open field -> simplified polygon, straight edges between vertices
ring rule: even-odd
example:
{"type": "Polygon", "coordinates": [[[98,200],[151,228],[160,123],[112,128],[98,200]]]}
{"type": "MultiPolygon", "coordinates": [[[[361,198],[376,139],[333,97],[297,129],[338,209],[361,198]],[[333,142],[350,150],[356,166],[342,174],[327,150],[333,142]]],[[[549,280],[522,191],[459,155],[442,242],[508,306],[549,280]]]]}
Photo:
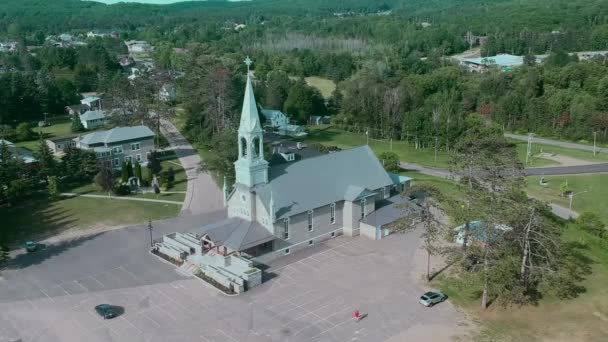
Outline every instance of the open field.
{"type": "Polygon", "coordinates": [[[543,200],[558,204],[568,208],[569,204],[569,199],[560,195],[560,185],[567,181],[571,190],[576,194],[573,199],[572,209],[580,213],[586,211],[591,211],[599,215],[604,221],[608,223],[608,203],[607,199],[608,193],[608,174],[595,174],[593,175],[546,176],[545,177],[546,185],[540,185],[540,176],[528,177],[528,181],[527,190],[529,194],[543,200]],[[581,193],[585,191],[589,192],[581,193]]]}
{"type": "Polygon", "coordinates": [[[310,77],[306,77],[305,80],[308,85],[315,88],[319,90],[324,98],[331,98],[332,94],[336,87],[335,81],[328,79],[324,78],[315,76],[310,77]]]}
{"type": "MultiPolygon", "coordinates": [[[[369,146],[378,154],[391,151],[397,154],[402,162],[411,163],[416,163],[427,166],[444,167],[448,167],[448,155],[445,151],[437,150],[437,158],[435,161],[435,152],[433,148],[419,149],[415,149],[413,145],[403,141],[399,141],[393,140],[391,149],[391,141],[385,140],[369,139],[369,146]]],[[[342,148],[350,148],[366,144],[366,137],[364,133],[356,133],[346,132],[330,126],[312,126],[308,128],[309,135],[305,137],[296,139],[310,143],[316,142],[326,145],[333,145],[342,148]]]]}
{"type": "Polygon", "coordinates": [[[14,227],[17,235],[12,238],[16,241],[47,236],[71,229],[85,230],[90,228],[107,227],[140,223],[145,222],[149,219],[155,220],[177,216],[180,210],[180,205],[133,201],[123,201],[81,197],[65,198],[58,200],[50,200],[43,196],[39,196],[31,199],[17,206],[9,208],[5,207],[0,208],[0,216],[4,225],[14,227]]]}

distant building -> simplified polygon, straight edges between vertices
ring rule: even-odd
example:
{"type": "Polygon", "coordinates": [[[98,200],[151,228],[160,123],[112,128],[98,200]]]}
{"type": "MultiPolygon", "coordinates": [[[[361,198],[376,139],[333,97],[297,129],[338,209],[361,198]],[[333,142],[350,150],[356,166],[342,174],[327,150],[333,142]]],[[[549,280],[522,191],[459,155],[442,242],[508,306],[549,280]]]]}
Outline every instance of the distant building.
{"type": "Polygon", "coordinates": [[[135,62],[132,57],[126,56],[124,56],[119,59],[119,63],[121,67],[126,68],[134,64],[135,62]]]}
{"type": "Polygon", "coordinates": [[[75,147],[77,143],[73,140],[77,137],[75,136],[65,136],[67,137],[62,137],[47,139],[45,141],[46,144],[53,153],[53,154],[58,155],[63,153],[67,147],[75,147]]]}
{"type": "Polygon", "coordinates": [[[110,130],[94,132],[75,139],[76,147],[82,149],[91,150],[95,152],[98,159],[105,160],[114,168],[120,168],[123,161],[132,162],[137,161],[143,165],[147,164],[150,153],[154,150],[154,139],[155,135],[147,126],[134,126],[132,127],[117,127],[110,130]]]}
{"type": "Polygon", "coordinates": [[[74,37],[70,34],[65,34],[65,33],[58,36],[59,40],[65,42],[70,42],[74,40],[74,37]]]}
{"type": "MultiPolygon", "coordinates": [[[[471,58],[465,58],[461,60],[461,64],[470,71],[477,72],[482,72],[486,71],[491,68],[496,68],[503,71],[513,70],[515,68],[522,66],[524,63],[524,56],[519,56],[507,54],[499,54],[494,56],[471,58]]],[[[542,59],[537,58],[537,62],[540,63],[542,59]]]]}
{"type": "MultiPolygon", "coordinates": [[[[10,152],[12,154],[14,158],[21,158],[21,159],[25,164],[30,165],[35,163],[38,161],[29,150],[24,149],[19,147],[17,147],[11,142],[6,140],[0,139],[0,144],[5,144],[10,152]]],[[[0,160],[2,159],[2,155],[0,155],[0,160]]]]}
{"type": "Polygon", "coordinates": [[[604,59],[608,58],[608,50],[604,50],[602,51],[584,51],[573,53],[578,56],[579,60],[582,61],[592,60],[597,58],[604,59]]]}
{"type": "Polygon", "coordinates": [[[279,135],[294,136],[299,136],[306,135],[302,126],[290,124],[289,118],[286,114],[279,110],[267,109],[262,109],[262,113],[266,119],[266,126],[272,127],[279,135]]]}
{"type": "Polygon", "coordinates": [[[425,28],[432,26],[433,25],[429,22],[422,22],[421,25],[424,29],[425,28]]]}
{"type": "Polygon", "coordinates": [[[125,45],[127,46],[129,53],[130,54],[136,54],[147,53],[152,52],[153,48],[148,42],[144,41],[138,41],[132,40],[130,41],[125,41],[125,45]]]}
{"type": "Polygon", "coordinates": [[[81,104],[86,105],[88,106],[90,110],[96,110],[101,109],[102,105],[102,102],[100,97],[96,96],[89,96],[87,97],[86,97],[81,100],[81,104]]]}
{"type": "Polygon", "coordinates": [[[488,41],[488,37],[486,36],[481,36],[475,35],[470,31],[468,31],[464,37],[470,47],[477,46],[482,46],[486,45],[488,41]]]}
{"type": "Polygon", "coordinates": [[[110,37],[110,34],[106,32],[94,31],[89,31],[87,34],[87,38],[103,38],[110,37]]]}
{"type": "Polygon", "coordinates": [[[107,115],[106,111],[102,110],[89,110],[79,116],[81,122],[85,129],[93,129],[107,124],[107,115]]]}
{"type": "Polygon", "coordinates": [[[75,105],[65,106],[65,110],[67,114],[72,116],[77,115],[79,116],[91,108],[86,104],[79,104],[75,105]]]}
{"type": "Polygon", "coordinates": [[[14,41],[6,41],[4,42],[0,42],[0,52],[13,52],[17,50],[18,42],[14,41]]]}

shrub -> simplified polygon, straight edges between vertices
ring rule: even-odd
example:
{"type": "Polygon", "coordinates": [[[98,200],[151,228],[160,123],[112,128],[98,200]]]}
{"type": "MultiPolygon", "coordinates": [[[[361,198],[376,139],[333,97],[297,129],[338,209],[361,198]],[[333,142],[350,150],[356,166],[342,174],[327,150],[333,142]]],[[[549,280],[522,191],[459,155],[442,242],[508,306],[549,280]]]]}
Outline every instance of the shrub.
{"type": "Polygon", "coordinates": [[[321,153],[325,153],[329,152],[329,148],[324,145],[320,143],[312,143],[307,146],[310,148],[316,150],[321,153]]]}
{"type": "Polygon", "coordinates": [[[59,196],[61,192],[61,183],[59,177],[55,176],[50,176],[48,181],[48,185],[47,187],[50,197],[54,199],[59,197],[59,196]]]}
{"type": "Polygon", "coordinates": [[[378,156],[386,171],[395,173],[400,171],[399,163],[400,163],[398,155],[392,152],[386,152],[382,153],[378,156]]]}
{"type": "Polygon", "coordinates": [[[115,186],[113,189],[114,194],[118,196],[125,196],[130,194],[131,192],[131,190],[129,186],[124,184],[122,184],[115,186]]]}
{"type": "Polygon", "coordinates": [[[15,132],[16,136],[16,140],[20,141],[24,141],[31,140],[34,138],[35,134],[28,123],[20,123],[16,128],[15,132]]]}
{"type": "Polygon", "coordinates": [[[608,231],[605,224],[601,221],[600,217],[596,214],[591,212],[584,212],[577,218],[575,222],[581,229],[593,235],[604,238],[608,238],[608,231]]]}

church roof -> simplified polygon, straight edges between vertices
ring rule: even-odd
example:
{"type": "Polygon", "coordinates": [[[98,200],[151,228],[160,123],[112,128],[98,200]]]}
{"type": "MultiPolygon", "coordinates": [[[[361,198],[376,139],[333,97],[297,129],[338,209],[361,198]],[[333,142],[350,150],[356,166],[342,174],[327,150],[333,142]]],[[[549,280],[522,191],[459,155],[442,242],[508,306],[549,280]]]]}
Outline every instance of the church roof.
{"type": "Polygon", "coordinates": [[[336,202],[343,200],[353,200],[371,195],[374,190],[394,184],[393,182],[371,149],[367,146],[363,146],[302,160],[294,163],[280,164],[270,169],[270,184],[256,187],[255,191],[261,198],[264,204],[268,206],[271,194],[274,202],[276,219],[284,218],[336,202]]]}
{"type": "Polygon", "coordinates": [[[225,246],[236,251],[241,251],[274,239],[274,235],[263,226],[257,222],[253,221],[249,221],[235,217],[216,223],[207,225],[192,231],[200,236],[207,235],[216,245],[225,246]]]}
{"type": "Polygon", "coordinates": [[[257,108],[257,106],[250,77],[248,74],[241,116],[239,129],[239,133],[261,133],[262,129],[257,108]]]}

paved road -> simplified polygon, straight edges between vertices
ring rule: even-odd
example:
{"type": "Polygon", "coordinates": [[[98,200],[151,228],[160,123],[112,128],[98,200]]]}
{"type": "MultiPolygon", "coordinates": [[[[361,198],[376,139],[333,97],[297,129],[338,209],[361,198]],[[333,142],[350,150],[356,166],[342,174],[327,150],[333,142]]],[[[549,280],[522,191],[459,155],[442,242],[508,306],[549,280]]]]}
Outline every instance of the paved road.
{"type": "Polygon", "coordinates": [[[542,175],[548,176],[549,175],[564,175],[587,174],[608,173],[608,163],[601,163],[599,164],[580,165],[570,166],[542,167],[543,168],[527,168],[525,172],[527,176],[542,175]]]}
{"type": "MultiPolygon", "coordinates": [[[[437,177],[456,180],[459,177],[446,169],[425,167],[417,164],[400,163],[401,168],[405,170],[410,170],[437,177]]],[[[571,174],[567,172],[571,172],[575,169],[582,168],[583,171],[585,167],[603,165],[608,166],[608,164],[595,164],[597,165],[562,167],[544,168],[530,169],[526,169],[526,175],[548,175],[571,174]],[[533,173],[537,171],[540,172],[547,169],[557,169],[555,170],[549,170],[549,173],[533,173]],[[556,173],[560,171],[564,171],[567,173],[556,173]]],[[[564,219],[576,218],[580,215],[577,212],[550,202],[550,207],[552,208],[552,212],[557,216],[564,219]]]]}
{"type": "MultiPolygon", "coordinates": [[[[534,137],[533,140],[536,143],[561,147],[580,150],[589,151],[593,152],[593,146],[586,145],[568,142],[553,140],[544,138],[534,137]]],[[[524,141],[528,141],[528,136],[524,135],[519,135],[515,134],[505,133],[505,137],[524,141]]],[[[596,151],[600,153],[608,153],[608,148],[598,147],[597,146],[596,151]]]]}
{"type": "Polygon", "coordinates": [[[221,190],[210,175],[200,170],[201,159],[197,152],[184,136],[183,136],[171,122],[161,119],[161,131],[167,139],[176,153],[180,161],[186,172],[188,178],[186,196],[185,200],[182,206],[182,215],[194,215],[223,209],[223,196],[221,190]]]}

